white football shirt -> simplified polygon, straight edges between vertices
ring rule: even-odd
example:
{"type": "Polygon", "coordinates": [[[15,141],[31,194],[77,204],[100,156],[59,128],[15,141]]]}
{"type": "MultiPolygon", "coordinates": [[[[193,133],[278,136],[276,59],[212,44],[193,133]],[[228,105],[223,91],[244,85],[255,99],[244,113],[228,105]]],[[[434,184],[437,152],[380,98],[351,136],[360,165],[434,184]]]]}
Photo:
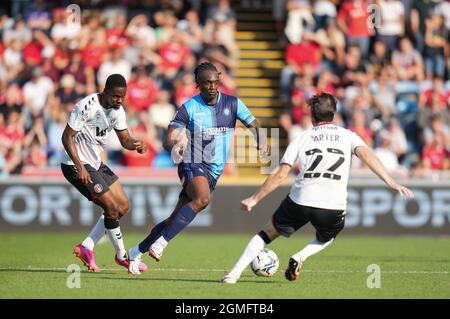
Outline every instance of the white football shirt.
{"type": "Polygon", "coordinates": [[[367,146],[359,136],[351,131],[332,124],[326,124],[311,128],[304,132],[291,143],[289,145],[280,163],[292,165],[297,162],[300,166],[300,173],[296,176],[295,181],[291,188],[289,195],[294,202],[301,205],[326,209],[341,210],[345,210],[347,201],[347,186],[349,175],[352,155],[358,146],[367,146]]]}
{"type": "MultiPolygon", "coordinates": [[[[126,118],[125,112],[122,106],[118,109],[107,109],[101,106],[98,99],[98,93],[94,93],[79,101],[74,107],[69,116],[68,125],[74,130],[78,132],[74,137],[74,141],[79,158],[83,164],[89,164],[93,167],[98,170],[101,164],[101,154],[107,139],[107,134],[114,129],[119,131],[127,129],[126,118]]],[[[66,151],[66,158],[63,163],[69,165],[75,165],[66,151]]]]}

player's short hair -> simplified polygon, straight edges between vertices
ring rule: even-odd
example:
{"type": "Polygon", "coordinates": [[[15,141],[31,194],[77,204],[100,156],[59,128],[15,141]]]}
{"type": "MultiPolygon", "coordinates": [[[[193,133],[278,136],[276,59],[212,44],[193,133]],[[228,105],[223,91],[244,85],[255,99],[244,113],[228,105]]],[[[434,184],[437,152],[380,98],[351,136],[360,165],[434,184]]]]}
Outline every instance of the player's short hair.
{"type": "Polygon", "coordinates": [[[308,99],[307,103],[311,108],[311,114],[314,119],[318,122],[323,121],[331,122],[333,120],[336,110],[336,100],[334,96],[330,94],[326,93],[320,93],[322,94],[315,95],[309,99],[308,99]]]}
{"type": "Polygon", "coordinates": [[[106,81],[105,88],[107,90],[111,90],[115,88],[116,87],[127,87],[126,81],[124,77],[120,74],[113,74],[109,75],[106,81]]]}
{"type": "Polygon", "coordinates": [[[214,64],[210,62],[203,62],[196,67],[194,71],[195,78],[195,82],[198,82],[198,78],[200,74],[202,74],[206,71],[212,71],[217,73],[220,74],[214,64]]]}

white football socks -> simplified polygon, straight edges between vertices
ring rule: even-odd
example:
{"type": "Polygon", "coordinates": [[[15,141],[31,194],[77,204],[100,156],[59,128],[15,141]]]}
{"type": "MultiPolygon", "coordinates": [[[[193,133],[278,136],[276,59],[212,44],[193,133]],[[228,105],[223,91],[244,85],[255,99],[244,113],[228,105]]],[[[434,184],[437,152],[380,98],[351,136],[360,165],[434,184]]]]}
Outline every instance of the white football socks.
{"type": "Polygon", "coordinates": [[[258,235],[255,235],[249,242],[241,256],[233,268],[228,274],[239,279],[241,274],[244,270],[252,261],[263,248],[264,248],[265,244],[264,240],[258,235]]]}
{"type": "Polygon", "coordinates": [[[95,245],[96,245],[105,234],[104,217],[104,215],[101,215],[99,219],[91,231],[86,239],[82,242],[82,246],[90,250],[93,250],[95,245]]]}
{"type": "Polygon", "coordinates": [[[168,241],[162,236],[160,236],[154,243],[154,244],[158,244],[162,246],[164,248],[166,248],[168,244],[168,241]]]}
{"type": "Polygon", "coordinates": [[[331,244],[334,240],[334,238],[327,242],[323,243],[314,238],[307,246],[297,253],[291,256],[294,260],[303,262],[309,257],[319,252],[324,249],[331,244]]]}
{"type": "Polygon", "coordinates": [[[123,240],[123,236],[120,229],[120,225],[116,228],[112,229],[106,229],[106,233],[107,233],[116,251],[117,259],[122,260],[125,258],[126,252],[123,240]]]}

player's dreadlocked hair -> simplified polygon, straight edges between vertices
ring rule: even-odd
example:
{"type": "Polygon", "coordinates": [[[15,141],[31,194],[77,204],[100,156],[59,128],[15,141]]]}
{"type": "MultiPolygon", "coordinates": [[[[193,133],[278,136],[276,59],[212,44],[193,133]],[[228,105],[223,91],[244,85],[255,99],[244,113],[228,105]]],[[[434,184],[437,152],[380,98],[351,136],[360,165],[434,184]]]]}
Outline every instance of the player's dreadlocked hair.
{"type": "Polygon", "coordinates": [[[125,87],[127,86],[125,78],[120,74],[113,74],[109,76],[108,77],[106,81],[105,88],[107,90],[111,90],[116,87],[125,87]]]}
{"type": "Polygon", "coordinates": [[[307,103],[311,108],[311,113],[313,118],[318,122],[323,121],[331,122],[333,120],[336,109],[336,100],[333,95],[326,93],[320,93],[322,94],[315,95],[308,100],[307,103]]]}
{"type": "Polygon", "coordinates": [[[210,71],[216,72],[220,75],[221,74],[213,64],[209,62],[203,62],[195,68],[194,72],[195,78],[195,83],[196,81],[197,83],[199,74],[209,70],[210,71]]]}

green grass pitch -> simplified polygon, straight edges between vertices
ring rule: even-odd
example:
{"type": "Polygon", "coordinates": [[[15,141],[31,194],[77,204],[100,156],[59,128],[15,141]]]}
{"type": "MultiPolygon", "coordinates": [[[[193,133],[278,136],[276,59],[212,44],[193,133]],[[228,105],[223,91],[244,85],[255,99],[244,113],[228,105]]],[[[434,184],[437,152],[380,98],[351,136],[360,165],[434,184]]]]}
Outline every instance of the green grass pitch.
{"type": "MultiPolygon", "coordinates": [[[[248,268],[236,285],[224,285],[217,281],[232,267],[252,235],[200,235],[187,232],[181,234],[171,242],[160,262],[155,262],[146,254],[143,259],[149,266],[149,271],[139,276],[128,275],[125,269],[118,266],[113,261],[114,251],[109,241],[96,246],[96,262],[102,269],[102,273],[90,273],[72,253],[72,247],[85,237],[86,233],[34,233],[30,234],[6,233],[0,234],[0,298],[140,298],[163,299],[255,298],[268,299],[273,298],[292,299],[315,298],[450,298],[450,237],[386,237],[346,236],[344,231],[333,244],[323,251],[311,257],[304,265],[300,280],[290,283],[283,277],[288,257],[308,243],[310,236],[293,236],[288,239],[281,237],[267,247],[276,252],[280,259],[280,268],[274,276],[269,278],[256,277],[248,268]],[[70,264],[81,265],[80,288],[67,288],[66,281],[71,274],[66,271],[70,264]],[[380,266],[380,288],[367,288],[368,277],[374,274],[366,270],[371,263],[380,266]]],[[[145,234],[124,233],[127,249],[140,241],[145,234]]]]}

